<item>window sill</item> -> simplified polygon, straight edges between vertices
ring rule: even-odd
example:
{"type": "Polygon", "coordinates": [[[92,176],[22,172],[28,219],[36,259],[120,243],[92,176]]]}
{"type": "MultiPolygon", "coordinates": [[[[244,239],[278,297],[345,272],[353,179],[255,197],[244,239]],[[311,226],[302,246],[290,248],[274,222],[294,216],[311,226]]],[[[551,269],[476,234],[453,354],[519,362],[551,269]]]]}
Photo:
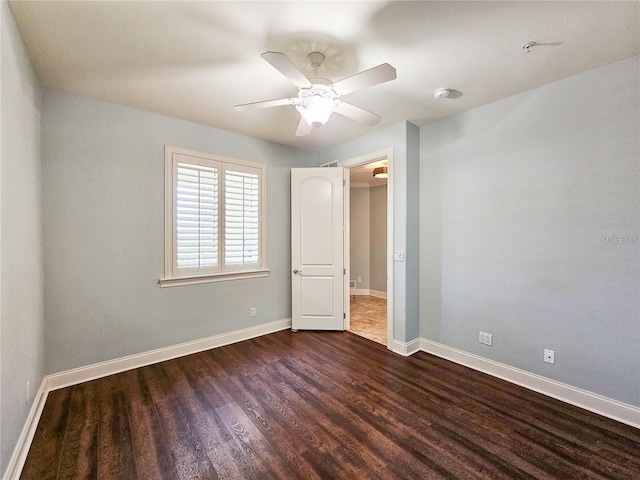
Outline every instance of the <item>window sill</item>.
{"type": "Polygon", "coordinates": [[[233,272],[228,272],[195,276],[181,277],[173,277],[161,278],[158,283],[159,283],[161,288],[178,286],[182,286],[199,284],[226,281],[242,279],[268,277],[270,270],[268,269],[262,269],[260,270],[256,270],[233,272]]]}

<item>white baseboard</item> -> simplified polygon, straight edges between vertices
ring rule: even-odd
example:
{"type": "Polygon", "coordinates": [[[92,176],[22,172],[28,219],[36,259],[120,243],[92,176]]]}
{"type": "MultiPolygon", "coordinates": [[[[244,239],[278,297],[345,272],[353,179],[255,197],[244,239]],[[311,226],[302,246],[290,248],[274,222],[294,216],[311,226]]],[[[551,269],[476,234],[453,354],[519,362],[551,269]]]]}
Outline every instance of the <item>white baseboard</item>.
{"type": "Polygon", "coordinates": [[[640,408],[585,390],[482,357],[422,338],[419,339],[420,350],[502,379],[529,389],[607,417],[640,429],[640,408]]]}
{"type": "Polygon", "coordinates": [[[369,291],[369,295],[372,296],[379,298],[387,299],[387,292],[379,291],[371,289],[369,291]]]}
{"type": "Polygon", "coordinates": [[[359,295],[372,296],[386,299],[387,297],[387,292],[379,291],[371,289],[366,289],[350,288],[350,295],[354,295],[359,296],[359,295]]]}
{"type": "MultiPolygon", "coordinates": [[[[291,328],[291,319],[282,320],[240,330],[99,363],[46,376],[42,381],[2,480],[15,480],[19,478],[48,395],[50,391],[132,369],[195,353],[291,328]]],[[[391,350],[400,355],[409,356],[421,350],[426,352],[513,383],[635,427],[640,429],[640,408],[624,403],[544,377],[422,338],[418,338],[408,342],[403,342],[393,339],[391,350]]]]}
{"type": "Polygon", "coordinates": [[[291,328],[291,319],[286,319],[193,341],[115,359],[65,371],[50,375],[47,377],[49,390],[53,390],[133,369],[187,355],[253,338],[289,328],[291,328]]]}
{"type": "Polygon", "coordinates": [[[369,295],[369,289],[362,289],[354,288],[350,288],[350,295],[369,295]]]}
{"type": "Polygon", "coordinates": [[[409,342],[402,342],[395,339],[392,341],[392,345],[391,350],[394,352],[403,356],[409,356],[417,352],[421,349],[421,339],[417,338],[409,342]]]}
{"type": "Polygon", "coordinates": [[[42,381],[38,390],[35,396],[30,410],[7,467],[3,476],[3,480],[16,480],[20,477],[24,464],[38,425],[48,395],[47,378],[45,377],[42,381]]]}
{"type": "Polygon", "coordinates": [[[86,366],[49,375],[44,378],[34,400],[33,404],[2,480],[17,480],[21,473],[49,392],[58,389],[159,362],[246,340],[278,331],[291,328],[291,318],[282,320],[180,344],[86,366]]]}

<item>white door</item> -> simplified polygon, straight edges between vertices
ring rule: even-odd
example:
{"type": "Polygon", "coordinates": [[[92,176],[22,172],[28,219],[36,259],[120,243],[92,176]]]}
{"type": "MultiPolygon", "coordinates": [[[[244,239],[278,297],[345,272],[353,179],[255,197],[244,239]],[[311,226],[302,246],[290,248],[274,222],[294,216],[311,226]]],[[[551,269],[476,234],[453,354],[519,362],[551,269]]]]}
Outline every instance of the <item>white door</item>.
{"type": "Polygon", "coordinates": [[[291,170],[292,292],[292,330],[345,330],[345,288],[346,276],[344,256],[345,227],[344,216],[344,193],[346,186],[345,169],[341,167],[334,168],[295,168],[291,170]]]}

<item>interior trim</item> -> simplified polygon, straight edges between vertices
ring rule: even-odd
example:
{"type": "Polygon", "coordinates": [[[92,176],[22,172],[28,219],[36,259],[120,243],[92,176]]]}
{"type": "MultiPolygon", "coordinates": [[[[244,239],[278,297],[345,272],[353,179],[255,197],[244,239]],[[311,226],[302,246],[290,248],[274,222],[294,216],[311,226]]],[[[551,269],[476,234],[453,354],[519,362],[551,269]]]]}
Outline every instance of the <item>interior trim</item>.
{"type": "Polygon", "coordinates": [[[33,401],[32,405],[24,425],[3,476],[3,480],[17,480],[20,476],[38,425],[48,395],[47,380],[46,375],[42,381],[33,401]]]}
{"type": "MultiPolygon", "coordinates": [[[[281,320],[180,344],[65,371],[45,376],[41,383],[2,480],[17,480],[21,473],[49,392],[57,389],[152,364],[230,344],[291,328],[291,318],[281,320]]],[[[597,394],[463,351],[423,338],[418,338],[408,342],[392,341],[392,351],[403,356],[409,356],[420,350],[521,386],[634,427],[640,429],[640,408],[597,394]]]]}
{"type": "MultiPolygon", "coordinates": [[[[394,216],[394,183],[393,168],[394,162],[393,157],[394,151],[393,147],[386,147],[386,148],[343,160],[336,160],[338,166],[349,168],[358,166],[377,161],[386,159],[388,171],[387,188],[387,290],[388,294],[387,299],[387,348],[394,351],[395,347],[393,342],[395,319],[394,315],[395,301],[395,281],[393,252],[395,248],[399,247],[395,245],[394,216]]],[[[346,250],[345,255],[350,254],[346,250]]]]}
{"type": "Polygon", "coordinates": [[[393,352],[403,356],[409,356],[421,350],[421,339],[417,338],[409,342],[404,342],[394,339],[393,339],[391,348],[390,348],[393,352]]]}
{"type": "Polygon", "coordinates": [[[529,372],[429,340],[420,337],[420,350],[501,379],[548,396],[640,429],[640,408],[585,390],[529,372]]]}
{"type": "Polygon", "coordinates": [[[258,270],[252,270],[216,273],[212,274],[191,276],[179,277],[166,277],[159,279],[158,284],[163,288],[169,287],[191,285],[232,280],[267,277],[270,271],[269,269],[262,269],[258,270]]]}
{"type": "Polygon", "coordinates": [[[285,319],[209,337],[102,362],[45,376],[36,395],[29,414],[5,472],[2,480],[14,480],[19,478],[36,431],[39,420],[45,405],[48,393],[55,390],[129,370],[223,346],[291,328],[291,318],[285,319]]]}
{"type": "Polygon", "coordinates": [[[49,375],[47,377],[49,391],[104,377],[110,375],[179,357],[196,353],[283,330],[291,327],[291,318],[281,320],[235,331],[145,352],[102,362],[49,375]]]}

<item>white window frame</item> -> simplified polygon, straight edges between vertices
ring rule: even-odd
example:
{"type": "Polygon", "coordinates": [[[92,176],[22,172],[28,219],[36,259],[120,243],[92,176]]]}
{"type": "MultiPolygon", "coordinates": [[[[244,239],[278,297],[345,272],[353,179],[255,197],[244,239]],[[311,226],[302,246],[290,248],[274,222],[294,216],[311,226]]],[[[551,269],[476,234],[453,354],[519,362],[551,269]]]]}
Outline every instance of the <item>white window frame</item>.
{"type": "Polygon", "coordinates": [[[264,164],[226,157],[165,145],[165,260],[164,276],[159,282],[161,287],[167,287],[205,283],[239,279],[264,277],[268,276],[269,271],[266,267],[266,168],[264,164]],[[207,267],[200,269],[178,269],[176,255],[176,211],[177,165],[179,160],[199,165],[218,167],[218,215],[218,265],[214,267],[207,267]],[[258,170],[259,180],[259,245],[258,252],[259,258],[257,264],[238,266],[225,265],[224,259],[225,239],[224,233],[225,213],[224,177],[227,168],[237,168],[237,171],[258,170]]]}

